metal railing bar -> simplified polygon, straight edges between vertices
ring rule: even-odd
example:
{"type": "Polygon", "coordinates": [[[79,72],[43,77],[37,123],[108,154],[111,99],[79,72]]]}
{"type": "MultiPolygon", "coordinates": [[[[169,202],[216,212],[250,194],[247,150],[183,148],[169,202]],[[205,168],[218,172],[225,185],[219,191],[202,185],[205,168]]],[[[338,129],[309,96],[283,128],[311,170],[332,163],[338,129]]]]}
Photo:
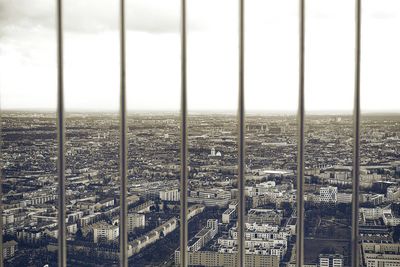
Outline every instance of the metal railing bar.
{"type": "MultiPolygon", "coordinates": [[[[3,243],[3,217],[2,219],[3,213],[3,204],[2,199],[3,195],[2,190],[2,183],[3,179],[1,170],[2,170],[3,165],[3,161],[1,157],[0,162],[0,216],[1,214],[0,223],[0,267],[3,267],[3,243]]],[[[2,150],[3,141],[0,139],[0,155],[3,155],[1,150],[2,150]]],[[[0,125],[2,125],[2,114],[0,111],[0,125]]],[[[0,136],[2,131],[1,132],[2,127],[0,127],[0,136]]],[[[1,111],[1,106],[0,109],[1,111]]]]}
{"type": "Polygon", "coordinates": [[[64,156],[65,144],[65,128],[64,105],[64,92],[63,69],[63,4],[62,0],[57,0],[56,10],[57,22],[57,83],[58,87],[57,96],[57,133],[58,155],[58,232],[58,266],[61,267],[66,266],[67,259],[66,238],[66,217],[65,194],[65,160],[64,156]]]}
{"type": "Polygon", "coordinates": [[[187,220],[188,204],[187,200],[188,182],[188,161],[187,157],[188,151],[187,120],[187,58],[186,43],[187,39],[186,34],[186,0],[181,0],[181,71],[181,108],[180,112],[181,122],[181,153],[180,157],[181,163],[180,192],[180,207],[181,205],[180,214],[180,266],[184,267],[188,265],[188,251],[187,247],[188,243],[188,224],[187,220]]]}
{"type": "Polygon", "coordinates": [[[305,31],[305,5],[304,0],[300,0],[299,3],[299,92],[298,115],[297,119],[298,121],[298,140],[297,183],[297,217],[296,250],[296,266],[301,267],[304,265],[304,149],[305,145],[304,134],[305,109],[304,100],[304,65],[305,31]]]}
{"type": "Polygon", "coordinates": [[[354,133],[353,142],[353,180],[352,211],[352,234],[351,238],[352,250],[352,267],[359,267],[359,223],[358,219],[359,215],[359,204],[360,162],[360,67],[361,23],[361,0],[356,0],[355,3],[355,40],[355,77],[354,98],[353,121],[353,135],[354,133]]]}
{"type": "Polygon", "coordinates": [[[244,0],[239,0],[239,70],[239,92],[238,115],[238,128],[239,132],[238,153],[239,160],[238,165],[238,189],[239,193],[238,206],[238,259],[237,263],[239,267],[245,266],[245,122],[244,89],[244,0]]]}
{"type": "Polygon", "coordinates": [[[127,164],[127,130],[126,107],[126,72],[125,37],[125,0],[120,0],[120,181],[121,185],[120,202],[120,266],[124,267],[128,266],[128,246],[127,223],[128,210],[127,203],[127,164]]]}

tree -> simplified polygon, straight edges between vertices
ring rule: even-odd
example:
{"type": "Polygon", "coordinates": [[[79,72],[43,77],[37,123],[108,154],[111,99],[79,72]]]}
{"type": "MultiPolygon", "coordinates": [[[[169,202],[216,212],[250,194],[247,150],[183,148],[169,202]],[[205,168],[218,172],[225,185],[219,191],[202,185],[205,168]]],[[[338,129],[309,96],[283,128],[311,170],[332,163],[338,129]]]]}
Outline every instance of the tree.
{"type": "Polygon", "coordinates": [[[395,215],[399,216],[400,214],[400,203],[392,203],[392,210],[395,215]]]}
{"type": "Polygon", "coordinates": [[[400,225],[398,225],[394,227],[393,230],[393,239],[395,243],[398,243],[400,240],[400,225]]]}
{"type": "Polygon", "coordinates": [[[284,210],[285,216],[290,216],[292,214],[293,210],[293,208],[291,204],[287,202],[283,202],[282,205],[282,209],[284,210]]]}
{"type": "Polygon", "coordinates": [[[334,254],[335,252],[335,248],[332,246],[328,246],[330,247],[324,247],[321,251],[322,254],[334,254]]]}
{"type": "Polygon", "coordinates": [[[76,239],[78,240],[82,240],[83,238],[83,234],[81,228],[79,228],[76,233],[76,239]]]}

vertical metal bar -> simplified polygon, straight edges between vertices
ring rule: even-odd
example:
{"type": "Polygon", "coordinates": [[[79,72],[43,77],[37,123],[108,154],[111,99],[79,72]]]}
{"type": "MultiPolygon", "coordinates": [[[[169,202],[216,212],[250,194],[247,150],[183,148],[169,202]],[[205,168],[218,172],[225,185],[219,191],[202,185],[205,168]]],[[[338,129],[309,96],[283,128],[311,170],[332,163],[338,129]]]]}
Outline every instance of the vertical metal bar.
{"type": "Polygon", "coordinates": [[[120,0],[120,184],[121,182],[120,191],[121,189],[120,198],[120,266],[124,267],[128,266],[128,252],[127,217],[128,213],[127,200],[127,140],[126,109],[126,73],[125,50],[125,0],[120,0]]]}
{"type": "Polygon", "coordinates": [[[296,266],[302,267],[304,263],[304,142],[304,123],[305,117],[304,94],[304,62],[305,32],[305,6],[304,0],[299,0],[299,12],[300,10],[299,19],[299,93],[298,116],[298,145],[297,178],[297,227],[296,250],[296,266]]]}
{"type": "MultiPolygon", "coordinates": [[[[0,267],[3,267],[3,216],[3,206],[2,199],[3,195],[2,190],[2,185],[3,177],[1,177],[1,171],[3,162],[1,159],[0,164],[0,217],[1,215],[0,222],[0,267]]],[[[0,155],[2,155],[1,150],[2,145],[2,141],[0,139],[0,155]]],[[[0,113],[0,124],[1,126],[2,120],[1,112],[0,113]]],[[[1,130],[2,128],[0,127],[0,136],[1,134],[1,130]]],[[[0,109],[1,110],[1,106],[0,109]]]]}
{"type": "Polygon", "coordinates": [[[58,67],[57,71],[58,76],[57,113],[57,131],[58,153],[58,196],[59,200],[58,207],[58,266],[62,267],[66,266],[67,249],[66,248],[66,218],[65,195],[65,167],[64,150],[65,134],[64,111],[63,64],[63,25],[62,0],[57,0],[57,13],[56,11],[57,19],[57,61],[58,67]]]}
{"type": "Polygon", "coordinates": [[[239,0],[239,70],[239,89],[238,126],[239,132],[238,155],[239,159],[238,178],[238,190],[239,192],[238,207],[238,266],[241,267],[245,266],[245,196],[245,120],[244,91],[244,0],[239,0]]]}
{"type": "Polygon", "coordinates": [[[355,26],[355,74],[354,102],[353,117],[354,128],[353,131],[354,136],[353,139],[353,181],[352,212],[352,235],[351,239],[352,245],[352,267],[359,267],[359,223],[358,219],[359,215],[359,184],[360,176],[359,178],[360,170],[360,55],[361,33],[361,0],[355,0],[355,10],[356,12],[355,17],[356,21],[355,26]]]}
{"type": "Polygon", "coordinates": [[[188,210],[187,196],[188,186],[188,162],[187,155],[188,149],[187,145],[188,141],[187,132],[187,71],[186,34],[186,0],[181,0],[181,159],[180,195],[180,203],[181,207],[180,212],[180,266],[184,267],[188,266],[188,250],[187,252],[188,234],[187,212],[188,210]]]}

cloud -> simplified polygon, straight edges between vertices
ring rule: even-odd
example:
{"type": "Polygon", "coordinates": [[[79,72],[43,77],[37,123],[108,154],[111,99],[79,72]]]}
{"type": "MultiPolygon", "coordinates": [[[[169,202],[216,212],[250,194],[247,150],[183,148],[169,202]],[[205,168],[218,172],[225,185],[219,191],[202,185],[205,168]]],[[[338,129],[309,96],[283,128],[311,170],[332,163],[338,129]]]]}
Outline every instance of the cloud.
{"type": "Polygon", "coordinates": [[[399,16],[400,6],[400,1],[396,0],[368,0],[364,2],[363,3],[363,13],[364,17],[368,16],[374,19],[382,20],[391,19],[395,19],[399,16]]]}
{"type": "MultiPolygon", "coordinates": [[[[119,0],[63,0],[64,22],[64,28],[66,32],[82,32],[95,33],[105,31],[117,31],[119,27],[119,0]]],[[[155,33],[161,33],[178,32],[180,23],[180,0],[136,0],[134,1],[126,1],[126,25],[128,30],[155,33]]],[[[51,30],[55,29],[56,17],[56,9],[55,5],[56,1],[44,0],[0,0],[0,26],[3,35],[9,30],[13,30],[17,28],[33,28],[37,27],[44,28],[51,30]]],[[[193,24],[192,29],[197,27],[193,24]]]]}
{"type": "Polygon", "coordinates": [[[397,17],[397,14],[394,12],[385,12],[378,11],[371,13],[371,17],[375,18],[376,19],[392,19],[397,17]]]}
{"type": "MultiPolygon", "coordinates": [[[[55,107],[56,71],[55,0],[4,0],[0,0],[0,65],[0,101],[3,108],[55,107]]],[[[64,18],[67,30],[64,37],[66,102],[67,108],[99,108],[116,109],[118,105],[119,65],[118,0],[64,0],[65,8],[64,18]]],[[[246,108],[260,110],[295,110],[297,106],[298,74],[298,0],[246,0],[246,43],[245,47],[246,71],[246,108]]],[[[177,109],[179,105],[180,73],[179,0],[127,0],[127,81],[129,107],[135,109],[177,109]]],[[[188,0],[188,100],[190,110],[211,109],[235,109],[237,105],[237,75],[238,7],[237,2],[230,0],[188,0]]],[[[346,0],[309,0],[307,5],[306,36],[306,100],[307,110],[350,110],[353,104],[354,68],[354,3],[346,0]]],[[[365,0],[363,4],[362,77],[362,108],[370,110],[389,109],[398,110],[398,105],[400,78],[397,74],[400,62],[400,37],[394,33],[400,26],[400,0],[365,0]],[[398,15],[385,19],[378,19],[373,16],[374,12],[398,15]]]]}

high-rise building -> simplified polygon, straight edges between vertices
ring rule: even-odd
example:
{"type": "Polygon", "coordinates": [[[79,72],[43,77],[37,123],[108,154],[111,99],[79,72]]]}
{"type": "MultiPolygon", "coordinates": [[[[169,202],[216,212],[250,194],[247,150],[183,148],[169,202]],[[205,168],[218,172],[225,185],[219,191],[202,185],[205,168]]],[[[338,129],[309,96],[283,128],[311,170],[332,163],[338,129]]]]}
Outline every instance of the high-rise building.
{"type": "Polygon", "coordinates": [[[224,211],[224,213],[222,215],[222,223],[227,224],[229,224],[232,220],[232,219],[236,218],[237,214],[237,203],[233,204],[230,204],[228,209],[224,211]]]}
{"type": "Polygon", "coordinates": [[[216,152],[215,148],[213,148],[215,147],[211,148],[211,151],[210,156],[215,156],[216,152]]]}
{"type": "Polygon", "coordinates": [[[128,214],[128,232],[132,232],[134,229],[144,227],[145,225],[145,215],[143,214],[134,213],[132,214],[128,214]]]}

